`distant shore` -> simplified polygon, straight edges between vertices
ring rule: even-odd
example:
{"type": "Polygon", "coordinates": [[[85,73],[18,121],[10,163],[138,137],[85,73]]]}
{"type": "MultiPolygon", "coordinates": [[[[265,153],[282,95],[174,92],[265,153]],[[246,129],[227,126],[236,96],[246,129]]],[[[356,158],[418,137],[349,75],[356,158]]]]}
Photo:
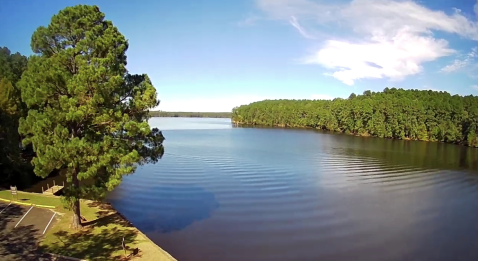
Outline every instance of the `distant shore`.
{"type": "Polygon", "coordinates": [[[335,132],[340,132],[357,136],[370,136],[389,139],[402,140],[414,140],[449,143],[478,148],[478,124],[476,120],[478,116],[478,96],[469,95],[465,96],[454,95],[444,92],[391,88],[386,88],[380,92],[364,91],[362,95],[350,94],[348,99],[338,98],[331,100],[294,100],[288,99],[259,101],[233,108],[232,113],[232,121],[257,125],[304,127],[308,127],[335,132]]]}
{"type": "MultiPolygon", "coordinates": [[[[244,127],[269,128],[290,129],[315,130],[324,131],[324,132],[342,134],[359,137],[364,137],[381,138],[376,136],[371,135],[368,133],[354,133],[340,132],[327,130],[318,128],[314,128],[306,126],[294,126],[294,127],[281,124],[270,125],[250,124],[240,122],[232,120],[231,121],[233,124],[240,125],[244,127]]],[[[440,142],[440,141],[423,140],[413,139],[407,137],[402,139],[392,138],[382,138],[383,139],[398,140],[411,141],[434,142],[440,142]]],[[[446,143],[448,144],[465,146],[466,147],[470,147],[460,143],[446,143]]]]}
{"type": "Polygon", "coordinates": [[[232,115],[231,112],[183,112],[161,111],[150,111],[149,114],[152,117],[180,117],[201,118],[231,118],[232,115]]]}

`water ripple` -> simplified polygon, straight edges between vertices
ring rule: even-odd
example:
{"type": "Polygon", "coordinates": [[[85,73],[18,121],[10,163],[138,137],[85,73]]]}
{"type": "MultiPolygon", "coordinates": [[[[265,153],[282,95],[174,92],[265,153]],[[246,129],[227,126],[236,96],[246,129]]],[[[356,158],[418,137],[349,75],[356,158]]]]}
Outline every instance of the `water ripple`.
{"type": "MultiPolygon", "coordinates": [[[[245,259],[254,261],[329,260],[453,260],[455,253],[465,253],[460,260],[478,260],[478,222],[478,176],[475,172],[438,164],[431,166],[422,160],[434,160],[428,155],[409,155],[404,149],[389,149],[401,141],[370,139],[367,147],[357,137],[290,130],[225,128],[221,130],[197,130],[165,131],[167,152],[159,164],[140,167],[134,175],[125,177],[124,182],[108,197],[112,203],[151,238],[179,260],[215,260],[228,261],[245,259]]],[[[450,153],[462,153],[458,146],[448,145],[450,153]]],[[[439,146],[432,143],[419,143],[423,146],[439,146]]],[[[445,156],[437,155],[435,160],[439,162],[445,156]]],[[[196,120],[194,129],[201,125],[196,120]]],[[[460,166],[474,164],[461,162],[460,166]]],[[[429,151],[428,147],[416,151],[429,151]]]]}

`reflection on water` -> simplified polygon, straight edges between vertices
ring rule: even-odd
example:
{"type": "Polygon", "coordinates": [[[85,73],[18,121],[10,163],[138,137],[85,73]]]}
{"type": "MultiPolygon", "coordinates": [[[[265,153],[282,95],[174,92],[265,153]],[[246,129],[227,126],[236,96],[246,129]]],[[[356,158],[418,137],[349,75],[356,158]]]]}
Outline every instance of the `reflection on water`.
{"type": "Polygon", "coordinates": [[[153,125],[164,129],[166,154],[158,164],[143,166],[133,175],[125,177],[121,186],[109,196],[113,204],[153,240],[179,260],[275,260],[478,260],[478,195],[477,150],[449,144],[397,141],[374,138],[364,138],[318,132],[310,130],[294,130],[255,128],[232,128],[229,121],[222,119],[172,119],[156,118],[153,125]]]}
{"type": "Polygon", "coordinates": [[[415,141],[408,141],[392,140],[376,138],[353,137],[345,134],[336,134],[331,136],[336,144],[335,149],[338,154],[361,157],[372,157],[393,164],[402,164],[411,165],[424,168],[464,170],[478,171],[478,150],[463,146],[446,144],[444,143],[415,141]]]}
{"type": "MultiPolygon", "coordinates": [[[[148,203],[145,205],[140,217],[136,220],[138,228],[145,233],[152,232],[167,233],[181,230],[195,222],[208,218],[214,210],[218,207],[218,203],[215,199],[214,194],[199,187],[179,185],[181,186],[157,186],[146,189],[148,190],[139,189],[131,195],[121,195],[121,191],[119,191],[109,198],[111,202],[121,201],[122,198],[128,197],[137,204],[141,204],[151,199],[151,197],[157,198],[165,202],[160,204],[160,211],[148,203]]],[[[135,213],[122,213],[126,215],[130,214],[135,216],[135,213]]]]}

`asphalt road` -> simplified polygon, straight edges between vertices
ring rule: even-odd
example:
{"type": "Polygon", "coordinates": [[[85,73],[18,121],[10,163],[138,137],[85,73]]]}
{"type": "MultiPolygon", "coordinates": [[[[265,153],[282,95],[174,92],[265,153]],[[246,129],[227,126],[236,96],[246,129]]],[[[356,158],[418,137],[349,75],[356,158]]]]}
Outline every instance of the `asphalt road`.
{"type": "Polygon", "coordinates": [[[43,232],[48,230],[56,223],[55,218],[53,218],[47,229],[45,230],[54,213],[48,209],[44,209],[27,206],[22,206],[0,202],[0,260],[16,261],[17,260],[51,260],[49,259],[43,259],[37,249],[38,242],[43,236],[43,232]]]}

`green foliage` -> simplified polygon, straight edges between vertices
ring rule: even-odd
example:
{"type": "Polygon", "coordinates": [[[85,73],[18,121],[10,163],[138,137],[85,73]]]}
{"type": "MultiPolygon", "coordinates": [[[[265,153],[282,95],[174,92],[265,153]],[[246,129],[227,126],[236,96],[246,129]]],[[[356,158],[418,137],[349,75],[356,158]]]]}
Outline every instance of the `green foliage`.
{"type": "Polygon", "coordinates": [[[6,78],[0,79],[0,152],[1,150],[0,159],[0,167],[1,173],[0,177],[2,180],[6,180],[10,178],[14,172],[18,170],[18,166],[20,153],[18,132],[16,129],[18,125],[17,110],[17,103],[12,84],[6,78]]]}
{"type": "Polygon", "coordinates": [[[27,58],[19,53],[11,54],[11,51],[6,47],[0,47],[0,78],[5,78],[9,81],[14,85],[19,81],[23,72],[26,68],[27,64],[27,58]]]}
{"type": "Polygon", "coordinates": [[[95,6],[80,5],[72,7],[67,7],[52,17],[50,24],[46,27],[41,26],[33,33],[31,46],[36,55],[30,57],[27,69],[24,73],[19,84],[22,92],[22,98],[28,107],[28,116],[20,120],[20,131],[25,137],[23,145],[32,144],[37,155],[32,161],[37,176],[46,177],[55,169],[66,169],[67,182],[65,190],[65,196],[71,207],[78,203],[78,199],[87,195],[96,199],[104,197],[106,192],[111,190],[120,184],[123,176],[134,172],[137,165],[149,162],[156,162],[164,154],[162,143],[164,138],[158,129],[151,129],[147,121],[149,110],[159,104],[156,95],[156,91],[147,75],[130,75],[126,69],[126,53],[128,42],[111,21],[104,20],[104,14],[95,6]]]}
{"type": "MultiPolygon", "coordinates": [[[[14,120],[11,114],[5,112],[0,106],[0,182],[10,181],[14,173],[18,171],[18,164],[19,159],[20,151],[18,144],[18,138],[16,141],[15,139],[18,134],[14,129],[14,120]]],[[[1,85],[0,88],[1,91],[1,85]]]]}
{"type": "Polygon", "coordinates": [[[202,118],[230,118],[232,113],[228,112],[179,112],[159,111],[150,111],[150,116],[153,117],[181,117],[202,118]]]}
{"type": "MultiPolygon", "coordinates": [[[[17,114],[22,115],[26,115],[26,108],[21,101],[21,95],[20,90],[17,85],[17,83],[20,79],[22,74],[27,66],[27,58],[19,53],[11,54],[11,51],[6,47],[0,47],[0,79],[5,79],[12,84],[13,89],[10,90],[9,97],[15,100],[18,107],[16,108],[17,114]]],[[[0,97],[4,98],[4,92],[0,93],[0,97]]]]}
{"type": "Polygon", "coordinates": [[[478,148],[478,98],[472,95],[463,97],[442,92],[395,89],[386,88],[383,92],[377,92],[365,91],[363,95],[351,94],[348,99],[320,100],[267,100],[253,103],[234,108],[232,114],[233,121],[244,124],[292,127],[306,127],[365,136],[375,136],[383,138],[404,139],[458,143],[478,148]]]}
{"type": "Polygon", "coordinates": [[[26,57],[18,53],[12,54],[8,48],[2,47],[0,50],[0,182],[11,182],[23,175],[24,170],[28,168],[29,163],[23,160],[21,156],[22,152],[19,146],[21,138],[18,132],[18,118],[25,113],[25,108],[23,103],[21,102],[20,91],[17,87],[17,83],[26,67],[27,61],[26,57]]]}
{"type": "Polygon", "coordinates": [[[17,114],[17,105],[19,101],[16,96],[14,88],[11,82],[5,78],[1,78],[3,79],[0,79],[0,108],[2,112],[8,115],[13,115],[17,114]]]}

